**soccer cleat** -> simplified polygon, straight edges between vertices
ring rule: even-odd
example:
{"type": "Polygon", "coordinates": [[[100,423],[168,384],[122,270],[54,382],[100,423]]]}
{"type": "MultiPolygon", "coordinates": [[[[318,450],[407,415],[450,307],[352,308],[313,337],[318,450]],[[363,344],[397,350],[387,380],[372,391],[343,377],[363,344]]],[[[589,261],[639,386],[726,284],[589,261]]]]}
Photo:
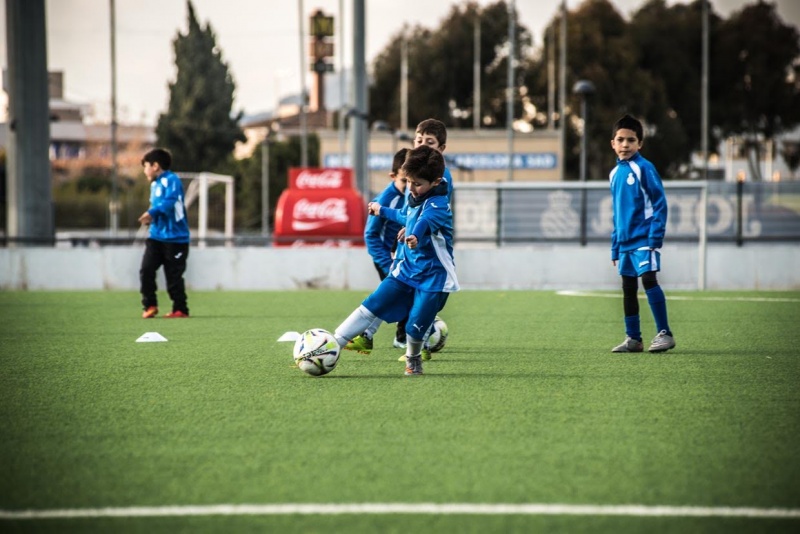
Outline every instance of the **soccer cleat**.
{"type": "Polygon", "coordinates": [[[190,318],[189,314],[184,312],[180,310],[175,310],[165,315],[164,318],[190,318]]]}
{"type": "Polygon", "coordinates": [[[664,352],[673,348],[676,346],[676,342],[672,336],[668,334],[666,330],[661,330],[652,341],[648,351],[652,353],[664,352]]]}
{"type": "Polygon", "coordinates": [[[421,352],[421,356],[423,360],[427,361],[431,360],[432,356],[432,353],[429,346],[426,343],[421,352]]]}
{"type": "Polygon", "coordinates": [[[155,317],[158,313],[158,308],[155,306],[150,306],[144,310],[142,314],[142,318],[147,319],[155,317]]]}
{"type": "Polygon", "coordinates": [[[626,337],[626,339],[619,345],[613,348],[612,351],[614,353],[626,353],[643,352],[643,343],[630,337],[626,337]]]}
{"type": "Polygon", "coordinates": [[[405,376],[422,375],[423,373],[422,364],[422,360],[421,356],[406,356],[406,361],[405,376]]]}
{"type": "Polygon", "coordinates": [[[362,354],[370,354],[373,348],[373,340],[367,337],[362,334],[357,336],[347,343],[344,348],[348,350],[354,351],[358,352],[362,354]]]}
{"type": "Polygon", "coordinates": [[[404,342],[402,342],[395,338],[393,341],[393,347],[396,348],[401,349],[405,349],[406,347],[406,343],[404,342]]]}

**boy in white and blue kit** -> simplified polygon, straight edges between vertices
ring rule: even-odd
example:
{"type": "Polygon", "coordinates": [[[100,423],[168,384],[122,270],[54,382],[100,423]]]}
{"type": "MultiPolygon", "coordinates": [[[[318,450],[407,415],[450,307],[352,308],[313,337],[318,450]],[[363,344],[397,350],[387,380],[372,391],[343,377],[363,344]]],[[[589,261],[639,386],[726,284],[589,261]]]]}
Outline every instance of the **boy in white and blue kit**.
{"type": "Polygon", "coordinates": [[[448,184],[444,177],[445,164],[441,152],[427,146],[422,146],[409,151],[402,170],[406,176],[409,190],[408,203],[402,211],[386,208],[374,203],[369,204],[370,215],[387,218],[406,227],[405,239],[398,247],[392,270],[375,291],[336,329],[334,334],[340,346],[344,346],[377,318],[387,322],[396,322],[408,316],[406,328],[406,364],[405,375],[423,375],[421,354],[424,335],[433,322],[436,315],[444,306],[450,293],[459,290],[453,253],[453,218],[448,197],[448,184]]]}
{"type": "Polygon", "coordinates": [[[656,326],[657,334],[649,346],[648,352],[664,352],[677,346],[668,323],[666,297],[657,280],[656,272],[660,271],[661,261],[660,249],[665,235],[668,210],[666,195],[659,175],[653,164],[639,153],[643,143],[643,127],[640,121],[629,115],[625,115],[616,122],[612,131],[611,145],[617,156],[617,163],[609,175],[612,200],[613,218],[611,253],[612,264],[616,266],[622,279],[624,318],[627,339],[611,350],[618,353],[643,352],[643,345],[640,324],[638,294],[638,279],[640,276],[656,326]]]}

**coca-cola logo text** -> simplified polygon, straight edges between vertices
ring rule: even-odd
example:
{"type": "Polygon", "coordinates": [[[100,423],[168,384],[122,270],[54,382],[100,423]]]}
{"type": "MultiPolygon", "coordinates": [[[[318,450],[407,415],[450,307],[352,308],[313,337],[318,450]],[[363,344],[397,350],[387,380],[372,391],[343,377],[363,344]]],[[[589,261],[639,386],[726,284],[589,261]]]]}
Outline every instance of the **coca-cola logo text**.
{"type": "Polygon", "coordinates": [[[319,202],[313,202],[306,199],[301,199],[294,205],[292,215],[292,229],[298,231],[308,231],[315,230],[328,225],[340,223],[347,223],[349,220],[346,199],[342,198],[329,198],[319,202]]]}
{"type": "Polygon", "coordinates": [[[296,187],[300,189],[338,189],[342,188],[344,179],[343,171],[334,169],[326,169],[319,171],[304,169],[297,175],[296,182],[296,187]]]}

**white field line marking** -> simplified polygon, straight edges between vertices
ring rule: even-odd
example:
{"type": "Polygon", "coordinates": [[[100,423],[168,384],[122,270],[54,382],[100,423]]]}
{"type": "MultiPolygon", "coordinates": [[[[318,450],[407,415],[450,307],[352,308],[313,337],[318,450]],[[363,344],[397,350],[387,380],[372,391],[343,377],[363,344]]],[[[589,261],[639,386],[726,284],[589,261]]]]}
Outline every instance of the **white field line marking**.
{"type": "MultiPolygon", "coordinates": [[[[668,300],[706,301],[733,301],[756,302],[800,302],[800,299],[779,297],[727,297],[681,296],[667,295],[668,300]]],[[[600,293],[579,291],[564,290],[555,292],[559,295],[566,296],[589,297],[614,298],[622,298],[622,292],[616,293],[600,293]]],[[[645,299],[647,295],[639,295],[639,299],[645,299]]]]}
{"type": "Polygon", "coordinates": [[[279,515],[402,514],[464,515],[560,515],[593,516],[680,517],[727,517],[800,519],[800,509],[737,507],[658,506],[636,505],[607,505],[531,504],[410,503],[297,504],[288,503],[268,505],[248,504],[195,505],[175,506],[32,510],[0,510],[0,519],[9,520],[70,518],[196,516],[225,515],[234,516],[259,515],[279,515]]]}

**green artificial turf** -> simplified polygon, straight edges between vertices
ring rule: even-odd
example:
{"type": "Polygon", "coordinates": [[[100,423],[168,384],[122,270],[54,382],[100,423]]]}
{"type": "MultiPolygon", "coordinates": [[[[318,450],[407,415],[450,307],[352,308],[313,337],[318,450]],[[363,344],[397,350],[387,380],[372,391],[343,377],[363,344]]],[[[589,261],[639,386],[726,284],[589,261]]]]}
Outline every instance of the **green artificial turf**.
{"type": "MultiPolygon", "coordinates": [[[[0,511],[184,505],[315,503],[513,503],[800,508],[800,292],[667,293],[670,321],[678,346],[667,354],[612,354],[609,349],[624,339],[620,295],[564,296],[551,292],[463,292],[453,295],[441,314],[451,330],[446,348],[427,363],[423,377],[406,377],[391,342],[394,325],[381,327],[371,356],[343,351],[338,367],[329,375],[313,379],[292,366],[291,343],[276,342],[281,333],[316,327],[332,330],[361,302],[363,291],[297,291],[289,292],[190,292],[191,320],[141,319],[138,294],[127,292],[0,292],[0,511]],[[155,331],[169,339],[167,343],[135,343],[139,335],[155,331]]],[[[0,520],[0,529],[56,531],[494,532],[559,531],[567,532],[790,531],[800,528],[800,520],[782,519],[476,515],[229,516],[0,520]]],[[[646,342],[656,334],[646,300],[642,301],[642,326],[646,342]]]]}

